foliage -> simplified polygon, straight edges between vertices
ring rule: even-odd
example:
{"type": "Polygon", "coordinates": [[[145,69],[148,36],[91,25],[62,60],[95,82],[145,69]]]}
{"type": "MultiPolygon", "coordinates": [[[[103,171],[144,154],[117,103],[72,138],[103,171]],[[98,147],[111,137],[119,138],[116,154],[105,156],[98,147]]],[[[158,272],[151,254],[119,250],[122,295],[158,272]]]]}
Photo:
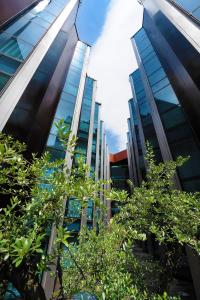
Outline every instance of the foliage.
{"type": "Polygon", "coordinates": [[[147,162],[147,181],[142,183],[141,187],[136,187],[132,188],[132,196],[123,202],[125,202],[117,219],[124,224],[127,228],[131,228],[139,233],[143,233],[148,237],[154,236],[161,246],[165,254],[165,258],[162,262],[163,272],[166,275],[163,280],[165,281],[165,289],[169,278],[165,278],[172,276],[173,269],[176,267],[177,260],[180,255],[180,246],[187,244],[200,253],[199,231],[200,225],[200,197],[199,193],[189,193],[175,189],[174,184],[174,178],[177,167],[181,167],[183,163],[187,163],[187,158],[178,157],[175,161],[169,161],[157,164],[151,147],[147,144],[147,154],[146,158],[147,162]]]}
{"type": "MultiPolygon", "coordinates": [[[[46,153],[40,158],[33,155],[32,160],[28,161],[25,157],[26,146],[10,137],[0,133],[0,208],[0,279],[2,283],[10,282],[24,295],[29,299],[45,299],[44,293],[40,284],[40,275],[43,271],[48,270],[48,266],[52,263],[57,255],[62,241],[59,233],[62,232],[63,212],[66,199],[71,196],[78,198],[81,203],[82,207],[86,206],[87,200],[91,198],[98,203],[97,195],[102,188],[103,181],[96,183],[86,175],[88,168],[86,164],[79,158],[78,165],[70,171],[62,160],[51,161],[50,154],[46,153]],[[48,244],[49,237],[53,223],[58,232],[58,238],[54,246],[54,251],[48,255],[46,251],[48,244]]],[[[62,141],[72,156],[75,143],[75,138],[68,139],[70,134],[67,128],[62,124],[57,124],[62,141]]]]}
{"type": "Polygon", "coordinates": [[[88,231],[86,230],[81,232],[79,238],[78,243],[67,244],[63,252],[62,264],[63,270],[63,285],[66,298],[69,299],[75,294],[81,291],[93,294],[99,299],[111,299],[115,300],[120,299],[135,299],[139,300],[152,299],[172,299],[165,294],[164,296],[149,294],[146,289],[144,278],[148,272],[150,277],[154,276],[151,270],[144,269],[143,267],[135,257],[132,250],[132,239],[141,239],[142,237],[135,232],[130,239],[130,232],[128,232],[124,226],[113,221],[107,228],[100,224],[100,231],[97,233],[95,229],[88,231]]]}

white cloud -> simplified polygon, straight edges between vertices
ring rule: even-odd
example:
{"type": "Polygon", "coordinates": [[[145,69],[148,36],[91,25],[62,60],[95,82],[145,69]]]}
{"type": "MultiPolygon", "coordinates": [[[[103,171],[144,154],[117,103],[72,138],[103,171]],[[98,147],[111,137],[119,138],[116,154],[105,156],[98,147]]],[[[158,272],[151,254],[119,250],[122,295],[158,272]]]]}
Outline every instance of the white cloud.
{"type": "Polygon", "coordinates": [[[133,72],[137,67],[130,39],[133,34],[141,27],[142,19],[142,7],[138,4],[137,0],[111,0],[102,32],[96,43],[92,48],[90,65],[89,68],[89,75],[97,79],[98,83],[97,100],[102,102],[102,118],[105,122],[106,128],[115,135],[117,135],[116,143],[119,151],[126,147],[127,117],[129,116],[128,105],[128,101],[132,96],[129,81],[129,74],[133,72]]]}

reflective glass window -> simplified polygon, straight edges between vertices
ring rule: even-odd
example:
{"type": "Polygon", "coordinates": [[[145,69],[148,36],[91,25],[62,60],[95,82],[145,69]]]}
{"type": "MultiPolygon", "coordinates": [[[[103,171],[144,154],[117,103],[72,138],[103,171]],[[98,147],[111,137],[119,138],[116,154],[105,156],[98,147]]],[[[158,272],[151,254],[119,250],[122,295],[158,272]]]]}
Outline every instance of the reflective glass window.
{"type": "Polygon", "coordinates": [[[151,85],[152,85],[163,79],[165,76],[166,78],[166,74],[163,69],[164,68],[160,68],[160,69],[156,71],[148,77],[148,79],[151,85]]]}
{"type": "Polygon", "coordinates": [[[162,105],[165,105],[165,103],[179,104],[178,100],[175,93],[174,92],[174,91],[171,86],[172,85],[169,85],[167,86],[158,92],[157,91],[154,95],[156,99],[156,101],[158,101],[162,102],[162,105]]]}
{"type": "MultiPolygon", "coordinates": [[[[161,65],[159,70],[155,72],[150,76],[151,67],[148,62],[144,62],[144,58],[142,56],[147,77],[151,86],[154,97],[166,135],[172,155],[174,159],[179,155],[186,156],[190,156],[189,162],[185,164],[180,168],[178,170],[182,186],[189,191],[194,191],[193,188],[195,188],[198,192],[200,189],[200,185],[198,188],[196,184],[200,179],[200,167],[199,163],[200,155],[200,148],[195,139],[189,123],[188,123],[183,110],[175,93],[161,65]]],[[[146,108],[143,103],[141,106],[141,117],[145,112],[146,108]]],[[[196,2],[190,1],[186,1],[189,6],[191,4],[190,8],[192,9],[192,5],[196,2]]],[[[145,120],[144,116],[142,119],[143,124],[147,124],[147,116],[145,120]]],[[[154,50],[155,57],[157,57],[157,61],[160,63],[155,51],[154,50]]],[[[145,33],[147,41],[149,41],[149,37],[145,33]]],[[[145,138],[146,136],[145,130],[143,127],[145,138]]],[[[186,3],[185,1],[181,1],[182,4],[186,3]]],[[[153,59],[155,63],[156,59],[153,59]]],[[[150,129],[149,125],[148,127],[149,131],[150,129]]],[[[150,135],[150,130],[148,134],[150,135]]],[[[145,32],[143,28],[143,32],[145,32]]]]}
{"type": "Polygon", "coordinates": [[[147,74],[149,75],[153,73],[154,71],[158,70],[161,66],[160,62],[159,61],[155,55],[153,58],[144,63],[144,67],[147,74]]]}
{"type": "Polygon", "coordinates": [[[55,2],[50,2],[46,9],[46,11],[51,13],[51,14],[56,16],[59,15],[63,8],[63,5],[61,5],[57,2],[53,1],[55,2]]]}
{"type": "Polygon", "coordinates": [[[39,17],[43,19],[47,22],[51,24],[53,23],[56,18],[56,16],[51,14],[51,13],[46,11],[42,11],[42,12],[38,14],[39,17]]]}
{"type": "Polygon", "coordinates": [[[175,0],[175,2],[181,6],[186,10],[190,12],[191,12],[196,9],[196,8],[200,6],[200,4],[199,0],[175,0]]]}
{"type": "Polygon", "coordinates": [[[78,72],[76,72],[72,70],[70,70],[68,74],[68,78],[67,79],[69,82],[75,84],[73,85],[78,85],[79,83],[81,74],[78,72]]]}
{"type": "Polygon", "coordinates": [[[66,82],[64,86],[63,91],[64,91],[69,94],[76,96],[78,91],[78,87],[67,82],[66,82]]]}
{"type": "Polygon", "coordinates": [[[29,13],[25,15],[25,18],[30,20],[31,21],[36,23],[46,28],[47,29],[49,28],[51,24],[47,21],[42,18],[31,13],[29,13]]]}
{"type": "Polygon", "coordinates": [[[196,18],[200,19],[200,8],[196,9],[193,13],[193,14],[196,18]]]}
{"type": "Polygon", "coordinates": [[[33,45],[36,45],[37,43],[44,34],[45,34],[46,30],[45,28],[37,24],[35,24],[32,22],[28,24],[21,29],[15,32],[15,36],[19,37],[27,42],[28,42],[33,45]]]}
{"type": "Polygon", "coordinates": [[[14,74],[18,68],[20,64],[21,63],[17,61],[3,55],[0,55],[0,70],[6,73],[10,74],[14,74]]]}
{"type": "Polygon", "coordinates": [[[6,84],[10,78],[10,76],[1,72],[0,73],[0,92],[6,84]]]}
{"type": "Polygon", "coordinates": [[[157,92],[165,87],[169,85],[169,81],[168,78],[165,78],[163,79],[156,83],[157,84],[152,85],[152,91],[156,93],[157,92]]]}
{"type": "Polygon", "coordinates": [[[10,37],[9,35],[5,34],[1,34],[0,37],[0,52],[17,59],[23,61],[33,49],[33,46],[19,39],[14,37],[10,37]]]}

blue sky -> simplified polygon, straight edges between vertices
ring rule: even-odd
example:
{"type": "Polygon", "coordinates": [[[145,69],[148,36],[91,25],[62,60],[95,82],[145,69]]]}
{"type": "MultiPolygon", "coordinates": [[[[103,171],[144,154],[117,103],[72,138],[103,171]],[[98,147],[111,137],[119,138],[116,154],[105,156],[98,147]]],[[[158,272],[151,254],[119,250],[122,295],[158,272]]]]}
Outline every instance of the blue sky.
{"type": "Polygon", "coordinates": [[[97,80],[97,100],[102,103],[102,108],[101,117],[104,122],[107,136],[107,141],[110,153],[115,153],[126,148],[127,138],[127,119],[129,116],[128,101],[132,96],[129,80],[129,76],[137,67],[130,38],[141,27],[142,15],[142,6],[138,4],[138,0],[82,0],[77,19],[77,27],[80,39],[84,42],[86,42],[92,46],[88,75],[97,80]]]}
{"type": "Polygon", "coordinates": [[[110,1],[111,0],[82,0],[78,14],[77,23],[77,27],[79,34],[81,40],[88,43],[88,44],[93,45],[101,34],[102,30],[105,20],[107,11],[110,1]]]}

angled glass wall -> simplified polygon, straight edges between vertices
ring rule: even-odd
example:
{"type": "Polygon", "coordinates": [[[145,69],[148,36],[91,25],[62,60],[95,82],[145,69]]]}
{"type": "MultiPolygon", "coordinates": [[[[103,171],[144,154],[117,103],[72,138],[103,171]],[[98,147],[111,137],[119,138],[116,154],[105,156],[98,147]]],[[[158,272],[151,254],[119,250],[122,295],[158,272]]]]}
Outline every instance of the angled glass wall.
{"type": "Polygon", "coordinates": [[[133,99],[129,100],[130,122],[130,127],[131,125],[130,132],[130,136],[131,136],[133,141],[132,146],[131,145],[129,146],[135,148],[133,150],[135,156],[136,164],[136,170],[138,181],[139,184],[140,180],[145,178],[146,175],[144,159],[144,154],[143,152],[141,140],[139,132],[139,121],[137,116],[136,109],[137,102],[133,99]],[[141,179],[140,177],[139,173],[140,173],[142,178],[141,179]],[[134,140],[134,136],[135,134],[135,138],[134,140]],[[136,143],[136,145],[133,144],[136,143]],[[138,166],[137,164],[138,161],[138,166]]]}
{"type": "MultiPolygon", "coordinates": [[[[140,73],[140,70],[138,69],[130,75],[132,79],[133,85],[134,85],[135,95],[138,107],[141,121],[145,140],[145,142],[149,142],[153,148],[155,155],[155,157],[158,162],[162,161],[162,157],[156,133],[154,126],[153,121],[151,114],[151,110],[148,102],[143,83],[140,73]]],[[[141,165],[142,167],[142,163],[141,161],[141,165]]]]}
{"type": "Polygon", "coordinates": [[[162,65],[143,27],[134,37],[134,38],[146,75],[149,84],[158,110],[166,136],[171,152],[173,159],[180,155],[185,156],[190,156],[189,161],[182,166],[178,171],[179,176],[183,189],[189,191],[200,191],[200,167],[199,163],[200,155],[200,148],[191,128],[186,116],[170,82],[162,65]]]}
{"type": "Polygon", "coordinates": [[[38,3],[35,7],[26,12],[16,20],[0,31],[0,92],[6,84],[15,74],[17,70],[23,63],[33,50],[42,37],[44,36],[52,24],[56,19],[70,0],[43,0],[38,3]]]}
{"type": "Polygon", "coordinates": [[[97,138],[98,128],[99,114],[100,104],[96,102],[95,105],[94,122],[93,127],[93,131],[92,148],[91,162],[90,173],[91,171],[90,176],[95,177],[96,163],[97,145],[97,138]]]}
{"type": "Polygon", "coordinates": [[[101,179],[101,172],[102,158],[103,160],[102,155],[102,151],[103,143],[102,139],[103,133],[103,121],[100,121],[100,127],[99,142],[99,167],[98,174],[98,178],[101,179]]]}
{"type": "Polygon", "coordinates": [[[76,102],[77,95],[78,93],[81,75],[85,56],[87,47],[84,43],[78,41],[75,51],[66,80],[61,94],[59,102],[53,122],[47,143],[47,150],[51,152],[53,158],[65,158],[65,150],[61,144],[57,135],[58,133],[55,123],[63,119],[70,130],[76,102]]]}
{"type": "Polygon", "coordinates": [[[199,0],[171,0],[171,2],[173,2],[179,6],[183,9],[190,14],[191,14],[196,18],[199,20],[200,20],[200,4],[199,0]]]}
{"type": "MultiPolygon", "coordinates": [[[[84,90],[81,109],[78,129],[77,136],[77,141],[75,149],[75,154],[73,164],[76,165],[78,158],[82,157],[86,163],[88,152],[88,147],[89,135],[91,123],[91,117],[93,97],[94,79],[87,76],[85,82],[84,90]]],[[[68,224],[68,229],[78,232],[80,229],[80,224],[81,214],[80,210],[81,206],[78,200],[74,198],[69,198],[68,205],[66,214],[66,218],[71,219],[77,219],[69,225],[68,224]]],[[[87,215],[87,221],[91,227],[91,225],[93,218],[93,204],[92,200],[88,200],[87,215]]]]}
{"type": "Polygon", "coordinates": [[[93,95],[94,81],[93,79],[87,76],[86,78],[83,96],[82,104],[78,128],[77,137],[78,138],[75,150],[75,158],[74,162],[76,165],[76,162],[77,158],[82,157],[84,158],[86,163],[87,156],[88,144],[90,126],[90,122],[92,106],[93,95]]]}

